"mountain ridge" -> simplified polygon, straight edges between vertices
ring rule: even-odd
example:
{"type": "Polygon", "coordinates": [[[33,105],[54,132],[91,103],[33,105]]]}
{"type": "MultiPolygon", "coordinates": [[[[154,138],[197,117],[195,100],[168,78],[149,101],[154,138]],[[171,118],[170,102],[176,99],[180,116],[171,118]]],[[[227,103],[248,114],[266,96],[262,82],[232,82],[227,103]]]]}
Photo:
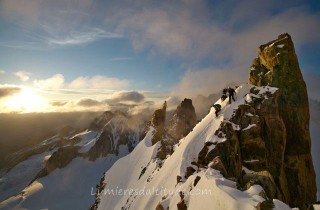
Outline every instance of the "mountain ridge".
{"type": "Polygon", "coordinates": [[[289,34],[283,34],[276,39],[258,48],[258,58],[254,60],[250,73],[249,82],[254,85],[241,85],[236,91],[238,100],[230,105],[219,100],[215,103],[223,104],[221,114],[218,118],[214,118],[213,110],[184,138],[174,147],[174,152],[159,164],[160,160],[154,155],[161,143],[152,142],[153,134],[149,132],[144,139],[132,153],[117,162],[104,176],[104,190],[113,190],[116,186],[122,189],[140,189],[163,188],[175,191],[180,187],[186,187],[177,194],[154,195],[150,198],[136,194],[126,195],[120,198],[116,196],[109,197],[101,193],[96,199],[100,201],[94,205],[98,209],[199,209],[237,209],[239,205],[247,209],[264,209],[269,206],[275,209],[291,209],[288,205],[302,209],[308,209],[311,204],[316,202],[316,190],[315,177],[310,150],[309,118],[308,101],[306,89],[294,50],[293,43],[289,34]],[[203,196],[197,197],[190,195],[195,190],[199,190],[198,186],[206,187],[209,183],[213,184],[210,189],[223,196],[218,199],[213,196],[203,196]],[[115,175],[121,173],[121,165],[132,165],[131,160],[138,164],[130,168],[130,174],[118,177],[115,175]],[[298,140],[290,133],[292,128],[297,133],[298,140]],[[297,121],[295,117],[291,118],[292,110],[294,115],[300,116],[301,121],[297,121]],[[284,80],[286,73],[293,77],[284,80]],[[146,153],[145,157],[138,156],[142,151],[146,153]],[[126,180],[126,184],[122,184],[120,180],[126,180]],[[297,151],[291,149],[301,146],[297,151]],[[305,165],[301,165],[302,161],[307,161],[305,165]],[[244,203],[241,197],[248,199],[244,203]],[[291,162],[294,158],[298,164],[291,162]],[[298,132],[306,133],[305,137],[298,132]],[[271,87],[266,85],[276,86],[280,87],[271,87]],[[299,155],[292,157],[295,153],[299,155]],[[141,172],[138,166],[143,169],[141,172]]]}

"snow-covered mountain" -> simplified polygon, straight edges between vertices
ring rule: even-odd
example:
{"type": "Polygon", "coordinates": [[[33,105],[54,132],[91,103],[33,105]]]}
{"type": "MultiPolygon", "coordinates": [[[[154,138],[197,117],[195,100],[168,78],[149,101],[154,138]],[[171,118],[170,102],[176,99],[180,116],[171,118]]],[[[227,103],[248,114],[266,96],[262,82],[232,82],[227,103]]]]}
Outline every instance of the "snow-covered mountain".
{"type": "MultiPolygon", "coordinates": [[[[105,173],[103,187],[99,193],[96,205],[97,209],[211,209],[254,209],[257,205],[265,200],[265,193],[262,187],[258,185],[252,185],[246,190],[242,191],[238,189],[236,181],[225,178],[217,169],[221,161],[217,158],[211,161],[208,167],[199,167],[199,155],[206,145],[211,144],[206,152],[208,155],[217,145],[229,140],[223,132],[218,132],[222,122],[229,123],[238,131],[241,127],[235,124],[230,121],[239,105],[245,105],[246,96],[254,86],[250,85],[242,85],[237,90],[237,102],[229,105],[227,100],[223,102],[216,102],[222,104],[222,110],[219,116],[215,118],[214,109],[213,107],[209,114],[199,123],[196,126],[191,133],[179,141],[174,150],[173,154],[163,161],[157,158],[156,154],[161,145],[160,143],[152,145],[152,141],[153,133],[156,128],[151,128],[141,143],[136,147],[132,153],[116,162],[112,168],[105,173]],[[124,166],[126,170],[128,173],[124,173],[124,166]]],[[[264,95],[265,98],[267,92],[274,93],[276,88],[265,87],[257,89],[259,91],[258,95],[264,95]]],[[[291,209],[286,205],[278,200],[274,200],[275,209],[291,209]]],[[[255,126],[253,123],[242,129],[249,129],[255,126]]],[[[253,172],[245,168],[242,168],[249,174],[253,172]]],[[[257,161],[253,159],[244,161],[257,161]]],[[[232,154],[236,156],[240,154],[232,154]]]]}
{"type": "Polygon", "coordinates": [[[88,128],[88,129],[76,134],[72,131],[66,132],[63,136],[57,135],[45,140],[34,147],[28,149],[28,151],[20,151],[13,155],[12,158],[18,157],[27,152],[29,153],[26,159],[22,161],[9,170],[5,169],[2,170],[0,186],[0,209],[88,209],[94,201],[94,197],[95,187],[103,173],[109,169],[115,161],[131,152],[138,143],[143,126],[139,121],[120,112],[113,112],[107,111],[93,121],[88,128]]]}
{"type": "MultiPolygon", "coordinates": [[[[160,159],[158,155],[166,141],[161,139],[164,135],[159,135],[159,130],[163,132],[163,125],[153,124],[140,144],[134,149],[132,153],[116,162],[111,169],[107,171],[101,180],[96,192],[96,201],[91,209],[154,209],[158,210],[175,209],[288,209],[295,207],[302,209],[308,209],[311,204],[316,202],[316,189],[315,174],[311,154],[311,143],[309,129],[309,110],[308,97],[291,38],[289,34],[282,34],[277,39],[259,47],[259,56],[254,60],[250,71],[249,84],[243,84],[236,89],[237,101],[228,105],[228,100],[215,102],[223,105],[220,115],[216,118],[212,107],[207,116],[193,128],[191,132],[173,147],[173,152],[160,159]]],[[[165,109],[161,108],[159,116],[165,116],[165,109]]]]}

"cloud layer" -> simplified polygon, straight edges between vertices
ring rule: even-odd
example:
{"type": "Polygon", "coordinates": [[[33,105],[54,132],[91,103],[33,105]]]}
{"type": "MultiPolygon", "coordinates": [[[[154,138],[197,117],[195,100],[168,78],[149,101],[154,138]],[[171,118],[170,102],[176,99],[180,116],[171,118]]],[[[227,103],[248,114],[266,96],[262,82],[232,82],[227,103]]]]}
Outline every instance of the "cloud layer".
{"type": "MultiPolygon", "coordinates": [[[[98,97],[94,94],[88,94],[89,97],[83,97],[79,99],[59,100],[55,100],[50,102],[48,108],[47,106],[47,111],[61,112],[76,111],[84,111],[90,109],[90,111],[97,111],[116,110],[120,110],[125,112],[129,112],[133,114],[139,114],[143,110],[149,109],[148,113],[154,111],[153,102],[149,102],[144,100],[146,96],[142,93],[137,91],[119,91],[111,94],[102,94],[98,97]]],[[[71,93],[65,93],[68,94],[73,94],[71,93]]]]}
{"type": "Polygon", "coordinates": [[[63,46],[68,45],[72,45],[87,44],[95,41],[100,39],[107,38],[120,38],[123,36],[122,35],[110,32],[105,31],[101,29],[96,28],[89,31],[81,32],[72,32],[66,37],[59,39],[49,39],[48,41],[50,45],[61,45],[63,46]]]}
{"type": "Polygon", "coordinates": [[[34,80],[33,85],[34,83],[34,86],[40,89],[47,90],[58,90],[64,88],[66,88],[66,90],[71,89],[77,90],[86,89],[90,90],[94,89],[115,90],[121,88],[123,88],[129,85],[129,81],[111,77],[109,77],[98,75],[91,77],[78,77],[70,82],[71,83],[65,83],[65,79],[63,74],[56,74],[46,79],[38,80],[34,80]]]}
{"type": "Polygon", "coordinates": [[[69,83],[67,86],[72,89],[116,89],[123,88],[127,86],[128,86],[129,82],[128,80],[123,80],[116,78],[109,77],[98,75],[91,77],[79,77],[69,83]]]}

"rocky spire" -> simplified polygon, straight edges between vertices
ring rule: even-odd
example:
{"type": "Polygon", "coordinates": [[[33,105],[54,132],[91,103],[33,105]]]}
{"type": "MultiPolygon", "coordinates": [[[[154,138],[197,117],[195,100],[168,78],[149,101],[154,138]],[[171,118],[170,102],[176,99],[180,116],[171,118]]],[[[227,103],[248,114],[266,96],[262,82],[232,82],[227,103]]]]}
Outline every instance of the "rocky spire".
{"type": "MultiPolygon", "coordinates": [[[[153,115],[151,120],[146,127],[145,132],[145,134],[148,132],[150,128],[151,127],[153,127],[155,129],[151,140],[152,144],[153,145],[162,139],[164,135],[165,131],[166,110],[167,106],[167,102],[165,101],[161,109],[156,110],[153,115]]],[[[143,139],[145,135],[144,134],[144,136],[142,136],[143,139]]]]}
{"type": "Polygon", "coordinates": [[[157,157],[162,160],[166,158],[168,154],[170,156],[173,152],[174,145],[177,144],[180,139],[184,137],[192,131],[197,122],[197,120],[194,107],[193,107],[191,99],[184,99],[181,103],[177,108],[169,122],[165,127],[165,128],[162,133],[162,137],[160,140],[160,147],[158,148],[157,157]]]}
{"type": "Polygon", "coordinates": [[[190,99],[185,98],[177,108],[174,114],[167,127],[167,134],[171,137],[176,141],[177,141],[186,136],[193,129],[197,122],[197,118],[196,116],[195,109],[192,104],[192,100],[190,99]]]}
{"type": "MultiPolygon", "coordinates": [[[[258,58],[254,59],[250,72],[249,83],[259,86],[263,86],[267,85],[279,88],[280,94],[278,99],[279,113],[285,125],[285,142],[281,145],[284,149],[282,171],[286,180],[279,181],[287,184],[287,190],[283,189],[284,193],[284,201],[292,206],[297,206],[302,209],[306,209],[306,204],[311,203],[316,201],[316,193],[315,174],[311,154],[311,142],[309,130],[309,108],[307,90],[299,65],[292,40],[290,35],[286,33],[281,35],[275,40],[260,46],[258,50],[258,58]]],[[[277,139],[269,139],[272,141],[277,141],[277,139]]],[[[281,187],[286,189],[286,186],[281,187]]]]}

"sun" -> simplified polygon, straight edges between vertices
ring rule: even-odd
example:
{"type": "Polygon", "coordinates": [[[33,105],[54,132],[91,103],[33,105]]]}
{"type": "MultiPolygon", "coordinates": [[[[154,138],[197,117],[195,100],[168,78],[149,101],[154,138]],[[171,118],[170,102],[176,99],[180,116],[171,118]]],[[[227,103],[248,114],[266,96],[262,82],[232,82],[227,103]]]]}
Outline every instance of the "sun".
{"type": "Polygon", "coordinates": [[[24,87],[19,94],[13,96],[9,98],[6,102],[6,106],[13,112],[27,113],[34,112],[39,112],[43,111],[44,107],[45,107],[46,103],[45,99],[44,99],[38,95],[37,95],[35,90],[30,88],[24,87]]]}

